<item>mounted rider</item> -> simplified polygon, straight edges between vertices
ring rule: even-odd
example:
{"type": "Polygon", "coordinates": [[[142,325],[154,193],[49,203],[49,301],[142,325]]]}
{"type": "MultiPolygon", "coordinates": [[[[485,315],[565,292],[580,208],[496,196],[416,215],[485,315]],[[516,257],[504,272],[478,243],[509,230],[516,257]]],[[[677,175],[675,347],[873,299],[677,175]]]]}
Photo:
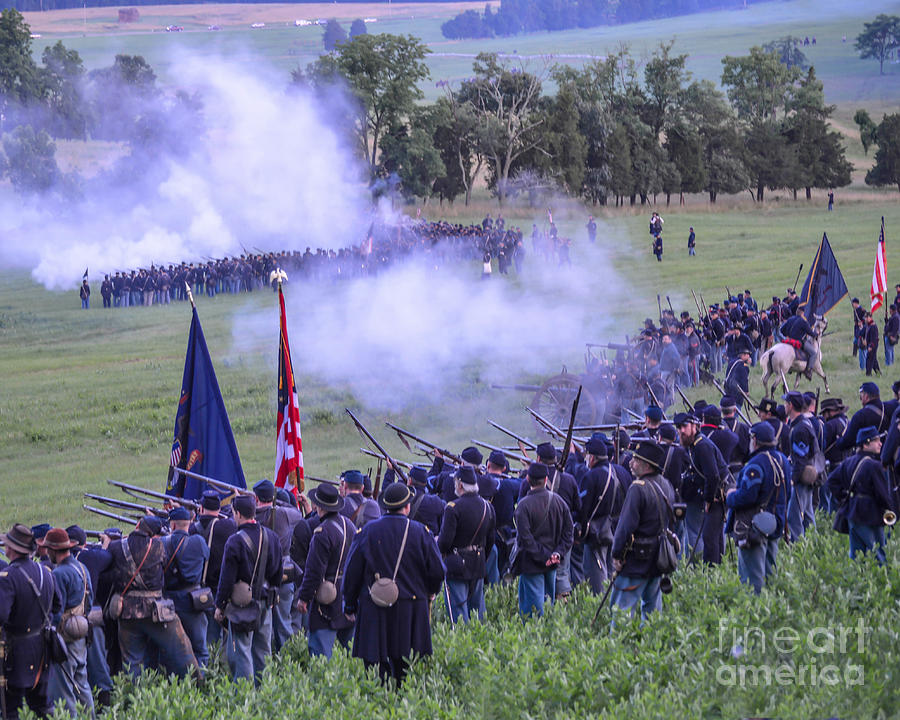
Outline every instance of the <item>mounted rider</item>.
{"type": "Polygon", "coordinates": [[[809,324],[802,313],[791,317],[781,325],[780,330],[784,342],[791,345],[797,350],[801,350],[806,353],[806,360],[807,366],[804,373],[809,380],[812,376],[811,368],[821,361],[821,356],[818,345],[818,335],[809,324]]]}

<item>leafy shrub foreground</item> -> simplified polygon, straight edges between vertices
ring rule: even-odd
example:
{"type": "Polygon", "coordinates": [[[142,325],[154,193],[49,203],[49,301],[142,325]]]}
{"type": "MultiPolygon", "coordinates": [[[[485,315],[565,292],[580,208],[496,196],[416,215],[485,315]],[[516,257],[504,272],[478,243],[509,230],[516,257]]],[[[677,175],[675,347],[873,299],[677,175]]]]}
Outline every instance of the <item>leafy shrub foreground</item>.
{"type": "Polygon", "coordinates": [[[734,556],[717,569],[684,569],[675,576],[675,591],[664,599],[664,610],[640,629],[638,621],[622,622],[610,633],[607,609],[596,627],[590,626],[599,599],[578,590],[568,604],[555,606],[544,619],[523,625],[516,615],[515,587],[488,592],[488,621],[452,629],[439,599],[435,605],[434,657],[416,662],[400,694],[387,691],[354,659],[339,651],[330,662],[308,657],[304,640],[296,637],[268,667],[259,689],[230,682],[222,664],[210,670],[205,688],[146,675],[136,687],[120,679],[108,717],[153,720],[192,718],[465,718],[690,717],[895,718],[900,712],[898,629],[900,625],[900,559],[891,540],[888,566],[881,568],[869,561],[850,563],[844,538],[828,529],[810,533],[802,543],[781,553],[778,576],[758,599],[739,584],[734,556]]]}

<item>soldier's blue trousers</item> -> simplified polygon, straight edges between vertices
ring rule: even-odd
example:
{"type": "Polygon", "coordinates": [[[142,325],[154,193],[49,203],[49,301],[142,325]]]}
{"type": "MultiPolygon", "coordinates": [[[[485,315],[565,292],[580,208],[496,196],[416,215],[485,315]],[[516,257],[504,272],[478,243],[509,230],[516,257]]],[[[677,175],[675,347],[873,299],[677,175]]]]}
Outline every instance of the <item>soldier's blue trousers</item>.
{"type": "Polygon", "coordinates": [[[85,639],[66,641],[67,658],[63,664],[52,663],[49,672],[48,693],[50,704],[54,704],[59,700],[63,700],[67,711],[73,719],[78,716],[78,705],[83,706],[90,717],[94,717],[94,705],[87,675],[87,648],[85,639]]]}
{"type": "Polygon", "coordinates": [[[294,604],[294,583],[285,583],[278,588],[278,602],[272,610],[272,652],[278,652],[294,633],[293,619],[291,615],[294,604]]]}
{"type": "Polygon", "coordinates": [[[642,625],[651,612],[658,610],[662,608],[660,585],[660,576],[644,578],[619,575],[615,581],[611,596],[611,603],[614,611],[612,624],[615,625],[615,609],[628,610],[632,616],[636,607],[640,603],[642,625]]]}
{"type": "Polygon", "coordinates": [[[849,521],[849,540],[850,544],[849,555],[851,559],[855,558],[858,553],[866,553],[874,549],[877,560],[879,565],[883,565],[885,561],[885,543],[883,527],[877,527],[859,524],[849,521]]]}
{"type": "Polygon", "coordinates": [[[256,631],[248,632],[234,632],[229,628],[225,641],[225,647],[227,660],[233,680],[243,678],[256,681],[264,669],[267,657],[271,654],[272,632],[272,612],[271,608],[266,608],[263,613],[259,627],[256,631]]]}
{"type": "Polygon", "coordinates": [[[120,619],[118,633],[123,666],[127,668],[134,679],[138,678],[145,663],[151,644],[164,660],[166,671],[184,677],[193,672],[197,665],[189,640],[179,619],[166,623],[154,623],[151,619],[129,620],[120,619]]]}
{"type": "Polygon", "coordinates": [[[540,617],[543,613],[545,597],[549,596],[552,604],[555,599],[555,583],[556,569],[554,568],[541,573],[525,574],[520,575],[518,588],[519,610],[523,618],[536,614],[540,617]]]}
{"type": "Polygon", "coordinates": [[[322,629],[311,632],[308,641],[308,648],[311,656],[315,656],[320,655],[330,659],[332,655],[334,644],[336,639],[345,649],[349,648],[351,642],[353,638],[355,628],[352,626],[341,630],[322,629]]]}
{"type": "Polygon", "coordinates": [[[209,660],[209,655],[207,641],[208,618],[205,612],[201,611],[179,611],[178,614],[185,632],[189,640],[196,659],[201,668],[205,668],[208,664],[209,660]]]}
{"type": "Polygon", "coordinates": [[[557,596],[571,592],[573,587],[570,574],[571,560],[571,548],[563,556],[560,563],[557,568],[556,579],[556,594],[557,596]]]}
{"type": "Polygon", "coordinates": [[[766,578],[766,562],[768,541],[764,539],[760,544],[750,548],[738,548],[738,571],[741,582],[752,586],[756,594],[760,594],[766,578]]]}
{"type": "Polygon", "coordinates": [[[584,543],[584,574],[587,579],[593,594],[599,595],[605,592],[605,585],[609,575],[608,570],[608,546],[600,546],[584,543]]]}
{"type": "Polygon", "coordinates": [[[485,611],[484,588],[483,578],[475,581],[451,580],[447,579],[446,584],[449,597],[449,611],[453,624],[461,618],[463,622],[468,622],[472,615],[476,613],[479,620],[483,622],[485,611]]]}
{"type": "Polygon", "coordinates": [[[702,557],[703,547],[703,540],[699,533],[703,524],[704,511],[703,502],[696,501],[686,503],[686,509],[684,521],[684,532],[682,540],[682,545],[686,554],[690,556],[693,551],[697,557],[702,557]],[[696,543],[696,551],[693,550],[696,543]]]}
{"type": "Polygon", "coordinates": [[[804,533],[806,528],[815,525],[815,520],[813,508],[813,487],[798,482],[793,485],[793,491],[789,502],[787,516],[787,523],[792,541],[798,540],[804,533]]]}
{"type": "Polygon", "coordinates": [[[496,544],[494,544],[486,559],[486,584],[493,585],[499,584],[500,580],[499,567],[498,565],[499,555],[496,544]]]}
{"type": "Polygon", "coordinates": [[[769,538],[767,542],[766,555],[765,561],[766,563],[765,569],[767,577],[774,575],[777,565],[777,557],[779,546],[780,538],[776,537],[777,538],[769,538]]]}
{"type": "Polygon", "coordinates": [[[92,642],[88,648],[87,661],[88,682],[90,687],[103,691],[109,691],[113,690],[113,685],[107,659],[105,631],[104,626],[91,627],[92,635],[92,642]]]}

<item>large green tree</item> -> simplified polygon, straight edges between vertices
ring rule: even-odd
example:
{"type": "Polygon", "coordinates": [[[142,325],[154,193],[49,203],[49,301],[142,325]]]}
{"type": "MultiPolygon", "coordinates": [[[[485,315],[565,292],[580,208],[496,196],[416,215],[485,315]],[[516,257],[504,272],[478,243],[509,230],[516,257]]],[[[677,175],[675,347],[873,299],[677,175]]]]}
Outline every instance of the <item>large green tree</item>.
{"type": "Polygon", "coordinates": [[[759,47],[753,47],[747,56],[726,56],[723,60],[722,84],[727,87],[728,96],[738,116],[745,126],[747,142],[745,156],[745,164],[756,184],[756,199],[762,202],[766,188],[772,189],[786,186],[790,182],[796,161],[796,152],[788,147],[782,133],[782,121],[787,114],[792,91],[799,74],[798,68],[784,66],[776,53],[767,53],[759,47]]]}
{"type": "MultiPolygon", "coordinates": [[[[31,32],[22,15],[14,9],[5,9],[0,14],[0,115],[8,115],[12,105],[22,106],[41,97],[43,90],[40,73],[32,55],[31,44],[31,32]]],[[[4,129],[0,123],[0,130],[4,129]]]]}
{"type": "Polygon", "coordinates": [[[416,101],[424,97],[417,83],[430,76],[424,60],[430,50],[415,37],[386,34],[368,34],[358,36],[338,46],[332,56],[325,56],[309,66],[305,75],[294,73],[294,82],[306,82],[321,88],[331,79],[342,78],[351,91],[353,100],[352,127],[360,154],[367,161],[372,179],[377,176],[382,137],[389,128],[396,128],[403,124],[412,112],[416,101]]]}
{"type": "Polygon", "coordinates": [[[43,51],[41,73],[46,101],[50,112],[49,130],[55,137],[74,138],[85,138],[87,122],[87,110],[84,94],[84,77],[85,73],[82,61],[77,51],[68,49],[59,41],[43,51]]]}
{"type": "Polygon", "coordinates": [[[7,161],[6,171],[13,186],[18,192],[25,194],[46,192],[51,189],[59,180],[61,176],[55,157],[56,147],[45,130],[36,132],[30,125],[20,125],[11,133],[3,136],[3,146],[7,161]]]}
{"type": "Polygon", "coordinates": [[[787,105],[790,114],[785,123],[785,131],[789,144],[796,148],[798,162],[795,183],[788,185],[795,190],[799,187],[804,187],[807,199],[811,199],[811,188],[830,188],[846,186],[851,182],[852,164],[847,160],[839,133],[828,128],[827,121],[836,108],[825,105],[823,83],[816,78],[815,69],[811,67],[796,89],[787,105]]]}
{"type": "Polygon", "coordinates": [[[872,58],[879,61],[880,74],[884,74],[883,65],[892,50],[900,47],[900,16],[880,14],[870,23],[865,23],[863,32],[856,37],[855,47],[859,52],[862,59],[872,58]]]}
{"type": "Polygon", "coordinates": [[[885,116],[877,128],[876,139],[878,149],[875,155],[875,165],[867,173],[865,179],[866,184],[878,186],[897,185],[900,191],[900,113],[885,116]]]}

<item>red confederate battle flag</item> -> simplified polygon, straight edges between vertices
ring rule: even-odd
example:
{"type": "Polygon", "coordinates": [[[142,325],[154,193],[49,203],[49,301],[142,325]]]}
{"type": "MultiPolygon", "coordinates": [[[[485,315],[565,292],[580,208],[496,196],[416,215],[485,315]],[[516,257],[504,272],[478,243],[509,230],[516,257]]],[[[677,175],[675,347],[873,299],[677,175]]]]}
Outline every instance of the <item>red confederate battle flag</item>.
{"type": "Polygon", "coordinates": [[[279,284],[280,320],[280,341],[279,354],[277,430],[275,472],[275,487],[283,487],[294,494],[303,489],[303,462],[298,399],[294,378],[288,338],[284,298],[279,284]]]}

